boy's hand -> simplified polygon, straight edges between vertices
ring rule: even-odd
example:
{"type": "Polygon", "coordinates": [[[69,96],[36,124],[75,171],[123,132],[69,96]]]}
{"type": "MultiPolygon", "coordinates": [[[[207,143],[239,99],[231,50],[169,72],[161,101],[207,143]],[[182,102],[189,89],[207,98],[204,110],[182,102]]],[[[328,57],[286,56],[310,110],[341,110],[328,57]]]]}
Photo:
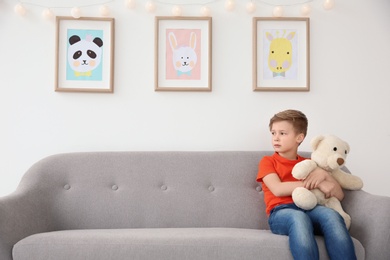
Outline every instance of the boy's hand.
{"type": "Polygon", "coordinates": [[[305,188],[310,189],[318,188],[319,189],[324,193],[325,197],[325,198],[336,197],[339,201],[343,200],[344,196],[343,190],[342,189],[340,185],[328,172],[320,168],[316,168],[316,169],[312,171],[309,175],[304,181],[305,188]]]}
{"type": "Polygon", "coordinates": [[[318,190],[319,189],[324,193],[325,197],[325,198],[336,197],[339,201],[343,200],[344,196],[344,193],[339,183],[330,175],[329,174],[325,181],[321,182],[318,186],[318,190]]]}
{"type": "Polygon", "coordinates": [[[304,183],[304,187],[310,190],[313,189],[317,188],[319,184],[329,177],[329,173],[321,168],[317,167],[317,168],[313,170],[303,182],[304,183]]]}
{"type": "Polygon", "coordinates": [[[318,185],[318,189],[322,191],[324,193],[325,197],[325,198],[329,198],[335,195],[334,193],[336,193],[335,190],[335,188],[337,188],[334,182],[328,181],[325,180],[318,185]]]}

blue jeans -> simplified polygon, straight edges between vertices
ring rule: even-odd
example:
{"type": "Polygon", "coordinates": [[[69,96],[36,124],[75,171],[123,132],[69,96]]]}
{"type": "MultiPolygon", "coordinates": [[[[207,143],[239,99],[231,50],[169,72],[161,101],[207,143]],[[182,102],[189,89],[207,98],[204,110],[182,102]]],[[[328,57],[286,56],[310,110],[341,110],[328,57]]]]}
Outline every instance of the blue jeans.
{"type": "Polygon", "coordinates": [[[318,247],[315,239],[315,235],[323,235],[328,254],[331,260],[352,260],[356,258],[353,242],[346,227],[343,219],[339,213],[332,209],[324,206],[317,205],[314,209],[306,211],[299,208],[294,204],[287,204],[277,206],[272,210],[268,220],[271,231],[275,234],[285,235],[289,236],[289,244],[294,260],[314,260],[319,259],[318,247]]]}

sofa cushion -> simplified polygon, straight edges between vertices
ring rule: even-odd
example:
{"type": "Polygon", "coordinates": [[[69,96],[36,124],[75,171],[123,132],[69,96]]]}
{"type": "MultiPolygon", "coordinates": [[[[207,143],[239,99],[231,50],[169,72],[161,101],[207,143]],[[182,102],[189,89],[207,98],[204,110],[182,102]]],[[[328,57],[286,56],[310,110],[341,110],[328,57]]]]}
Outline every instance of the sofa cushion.
{"type": "MultiPolygon", "coordinates": [[[[13,260],[70,260],[92,259],[96,260],[145,259],[166,259],[172,260],[199,259],[203,260],[212,259],[237,259],[241,260],[262,259],[292,259],[289,249],[287,236],[272,235],[269,230],[226,228],[158,228],[154,229],[101,229],[56,231],[32,235],[18,242],[13,249],[13,260]]],[[[319,246],[321,259],[328,259],[326,252],[323,237],[317,237],[317,242],[319,246]]],[[[354,239],[355,246],[358,259],[364,259],[364,250],[360,242],[354,239]]]]}

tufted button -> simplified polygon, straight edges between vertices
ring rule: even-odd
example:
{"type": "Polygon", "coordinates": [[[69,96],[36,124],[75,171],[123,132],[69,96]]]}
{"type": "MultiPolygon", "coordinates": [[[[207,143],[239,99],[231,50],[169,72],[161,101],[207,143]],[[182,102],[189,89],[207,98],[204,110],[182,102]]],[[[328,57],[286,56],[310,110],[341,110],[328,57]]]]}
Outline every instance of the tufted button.
{"type": "Polygon", "coordinates": [[[118,190],[118,186],[116,185],[112,185],[111,189],[112,187],[112,191],[113,189],[114,191],[118,190]]]}
{"type": "Polygon", "coordinates": [[[208,187],[208,189],[211,193],[212,192],[215,190],[215,186],[214,188],[212,185],[208,187]]]}
{"type": "Polygon", "coordinates": [[[256,191],[261,192],[262,191],[262,187],[261,186],[257,186],[256,189],[256,191]]]}
{"type": "Polygon", "coordinates": [[[163,191],[167,190],[167,186],[166,185],[162,185],[161,188],[161,190],[165,190],[163,191]]]}
{"type": "Polygon", "coordinates": [[[70,188],[70,186],[71,185],[68,184],[64,185],[64,189],[67,190],[71,189],[70,188]]]}

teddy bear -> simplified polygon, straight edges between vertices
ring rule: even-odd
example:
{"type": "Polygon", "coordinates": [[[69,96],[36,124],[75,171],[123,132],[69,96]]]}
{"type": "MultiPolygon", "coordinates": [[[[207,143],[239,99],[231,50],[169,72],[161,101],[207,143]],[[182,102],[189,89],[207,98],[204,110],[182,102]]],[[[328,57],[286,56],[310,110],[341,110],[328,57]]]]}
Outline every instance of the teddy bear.
{"type": "MultiPolygon", "coordinates": [[[[332,135],[321,135],[311,139],[311,144],[313,151],[311,155],[311,159],[308,159],[296,164],[292,170],[292,174],[296,179],[301,180],[305,179],[317,166],[329,172],[338,182],[343,189],[352,190],[358,190],[362,188],[363,184],[362,180],[358,177],[343,171],[341,167],[345,165],[347,155],[350,150],[349,144],[336,136],[332,135]]],[[[301,187],[294,189],[292,196],[294,203],[299,207],[306,210],[309,210],[313,208],[318,204],[334,209],[342,216],[348,229],[350,228],[351,222],[351,218],[343,209],[339,200],[335,197],[325,198],[325,195],[318,189],[309,190],[303,187],[301,187]]]]}

